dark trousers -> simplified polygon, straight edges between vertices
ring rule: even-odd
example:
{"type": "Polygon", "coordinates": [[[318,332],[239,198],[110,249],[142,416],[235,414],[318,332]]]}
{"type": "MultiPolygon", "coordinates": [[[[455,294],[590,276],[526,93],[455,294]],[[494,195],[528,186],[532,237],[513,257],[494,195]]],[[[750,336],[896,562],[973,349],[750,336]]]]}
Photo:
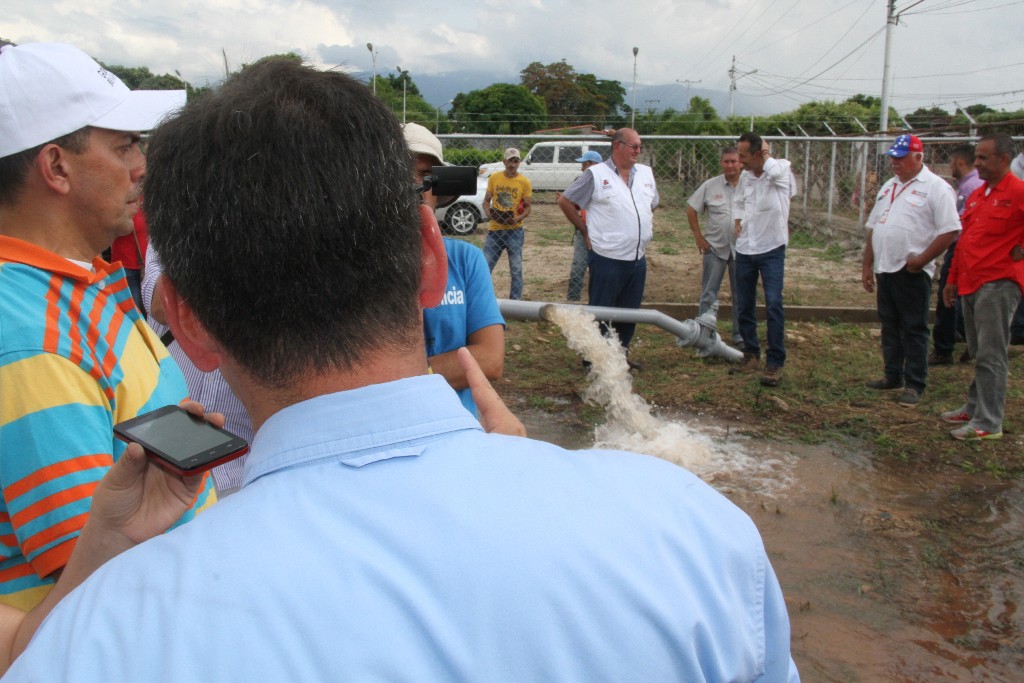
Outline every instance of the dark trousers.
{"type": "MultiPolygon", "coordinates": [[[[601,256],[591,250],[588,254],[588,266],[590,270],[589,292],[589,305],[623,308],[639,308],[643,298],[647,270],[645,257],[635,261],[628,261],[612,259],[601,256]]],[[[622,323],[616,322],[611,325],[616,332],[623,347],[628,348],[636,327],[635,323],[622,323]]],[[[602,322],[602,333],[607,329],[602,322]]]]}
{"type": "Polygon", "coordinates": [[[930,307],[931,277],[925,272],[909,273],[905,267],[896,273],[880,273],[876,275],[877,308],[882,327],[881,339],[885,376],[892,382],[903,382],[909,388],[922,393],[926,387],[928,370],[927,361],[929,336],[928,317],[930,307]]]}
{"type": "Polygon", "coordinates": [[[757,283],[760,277],[765,299],[767,346],[765,354],[766,365],[780,368],[784,367],[786,358],[785,343],[785,320],[783,304],[783,297],[786,244],[766,252],[750,255],[737,252],[735,263],[736,289],[734,295],[734,303],[739,309],[739,327],[744,346],[744,352],[753,354],[760,359],[760,345],[757,333],[756,307],[757,283]]]}
{"type": "Polygon", "coordinates": [[[957,242],[955,240],[947,250],[940,270],[940,274],[935,312],[935,322],[932,332],[932,340],[934,351],[937,355],[952,355],[954,350],[957,332],[964,338],[964,324],[960,299],[957,298],[953,307],[946,307],[941,293],[946,285],[957,242]]]}
{"type": "Polygon", "coordinates": [[[1011,337],[1024,337],[1024,301],[1023,299],[1016,309],[1011,324],[1011,337]]]}

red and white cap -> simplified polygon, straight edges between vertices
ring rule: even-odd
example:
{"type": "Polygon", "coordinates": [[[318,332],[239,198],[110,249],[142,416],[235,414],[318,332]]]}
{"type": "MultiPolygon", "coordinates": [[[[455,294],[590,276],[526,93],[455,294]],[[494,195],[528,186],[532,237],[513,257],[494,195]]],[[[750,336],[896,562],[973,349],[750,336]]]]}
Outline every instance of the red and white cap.
{"type": "Polygon", "coordinates": [[[137,132],[149,130],[185,104],[185,90],[159,91],[131,91],[118,78],[76,47],[60,43],[31,43],[17,46],[9,45],[0,48],[0,157],[5,157],[43,144],[87,126],[113,130],[137,132]]]}

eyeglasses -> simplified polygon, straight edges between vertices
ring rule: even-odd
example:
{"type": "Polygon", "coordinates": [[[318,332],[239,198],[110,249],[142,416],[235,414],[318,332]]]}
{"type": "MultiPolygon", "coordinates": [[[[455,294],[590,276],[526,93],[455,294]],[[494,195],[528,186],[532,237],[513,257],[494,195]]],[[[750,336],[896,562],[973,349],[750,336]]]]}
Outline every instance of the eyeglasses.
{"type": "Polygon", "coordinates": [[[642,149],[642,144],[630,144],[619,140],[619,144],[630,148],[639,153],[642,149]]]}
{"type": "Polygon", "coordinates": [[[507,161],[514,163],[520,163],[520,159],[515,157],[507,159],[507,161]]]}

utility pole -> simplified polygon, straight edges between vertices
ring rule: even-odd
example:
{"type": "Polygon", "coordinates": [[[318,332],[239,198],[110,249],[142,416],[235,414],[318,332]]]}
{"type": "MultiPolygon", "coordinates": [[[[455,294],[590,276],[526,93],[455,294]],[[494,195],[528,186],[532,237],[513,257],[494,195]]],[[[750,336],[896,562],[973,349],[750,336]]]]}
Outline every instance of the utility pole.
{"type": "Polygon", "coordinates": [[[226,79],[230,77],[230,75],[228,63],[228,59],[226,55],[226,51],[222,46],[222,53],[224,65],[225,73],[225,77],[226,79]]]}
{"type": "Polygon", "coordinates": [[[371,55],[372,65],[372,91],[375,96],[376,94],[376,60],[379,50],[375,51],[372,43],[368,42],[366,46],[371,55]]]}
{"type": "Polygon", "coordinates": [[[890,97],[890,78],[892,47],[892,30],[898,21],[898,17],[895,12],[895,0],[887,0],[887,14],[885,38],[883,74],[881,97],[880,130],[883,137],[888,136],[888,113],[890,97]]]}
{"type": "Polygon", "coordinates": [[[954,101],[954,105],[962,112],[968,120],[970,124],[969,134],[972,138],[976,136],[977,131],[976,128],[977,124],[976,120],[972,117],[970,113],[965,110],[958,102],[954,101]]]}
{"type": "Polygon", "coordinates": [[[690,94],[690,89],[691,85],[699,84],[703,81],[699,80],[693,81],[686,79],[676,79],[677,83],[685,84],[687,88],[686,111],[689,112],[691,99],[690,94]]]}
{"type": "Polygon", "coordinates": [[[406,107],[407,97],[406,99],[407,85],[406,74],[399,65],[397,69],[402,79],[403,89],[403,99],[402,120],[403,126],[406,122],[406,107]]]}
{"type": "Polygon", "coordinates": [[[745,76],[757,73],[757,69],[747,72],[738,72],[735,65],[735,54],[732,57],[732,65],[728,71],[729,79],[730,77],[729,100],[729,116],[731,117],[734,112],[734,92],[737,90],[736,81],[745,76]]]}

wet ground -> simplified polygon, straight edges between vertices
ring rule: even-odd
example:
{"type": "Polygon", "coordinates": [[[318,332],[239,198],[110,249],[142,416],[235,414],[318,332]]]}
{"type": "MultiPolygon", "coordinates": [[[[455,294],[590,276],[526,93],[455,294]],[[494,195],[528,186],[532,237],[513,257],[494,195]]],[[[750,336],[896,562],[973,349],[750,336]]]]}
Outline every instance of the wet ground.
{"type": "MultiPolygon", "coordinates": [[[[1019,481],[1001,482],[986,474],[964,475],[949,471],[920,471],[910,464],[893,467],[876,464],[854,445],[809,446],[759,442],[738,435],[734,427],[688,416],[659,416],[684,428],[680,450],[698,450],[707,457],[692,467],[749,514],[760,529],[790,608],[793,654],[804,681],[1024,681],[1024,616],[1018,608],[1024,597],[1024,488],[1019,481]]],[[[576,449],[594,445],[592,430],[540,411],[522,416],[532,436],[576,449]]]]}

